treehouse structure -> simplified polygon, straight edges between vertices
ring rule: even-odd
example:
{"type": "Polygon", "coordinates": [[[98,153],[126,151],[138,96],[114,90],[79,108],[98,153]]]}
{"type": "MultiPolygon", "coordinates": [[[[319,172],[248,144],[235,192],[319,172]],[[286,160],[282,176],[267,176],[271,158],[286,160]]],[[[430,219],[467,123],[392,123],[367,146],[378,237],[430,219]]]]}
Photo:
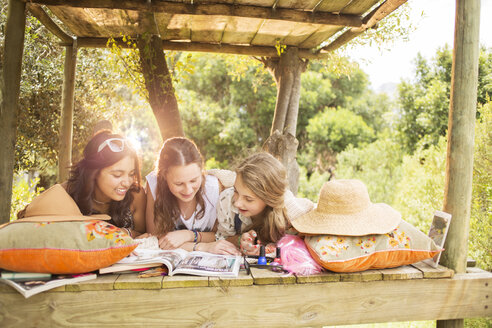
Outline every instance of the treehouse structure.
{"type": "MultiPolygon", "coordinates": [[[[474,130],[478,68],[480,0],[457,0],[449,124],[444,211],[453,215],[443,260],[446,267],[432,268],[423,263],[392,269],[346,274],[328,273],[311,277],[282,276],[273,272],[257,270],[234,279],[191,277],[161,277],[138,279],[133,275],[108,275],[80,285],[62,287],[56,291],[36,295],[27,300],[5,286],[0,286],[0,326],[49,326],[203,326],[314,326],[399,321],[438,320],[438,326],[463,327],[463,317],[492,317],[491,300],[492,274],[478,269],[467,269],[467,245],[471,198],[474,130]]],[[[296,135],[301,75],[308,60],[326,58],[329,53],[371,28],[377,28],[378,23],[407,0],[202,0],[198,1],[126,0],[9,0],[5,36],[0,119],[0,136],[3,141],[0,159],[0,223],[8,221],[14,162],[14,153],[24,34],[27,10],[55,34],[66,49],[60,133],[59,180],[66,178],[71,159],[75,70],[77,49],[83,47],[105,47],[111,37],[123,46],[127,46],[118,36],[125,35],[136,40],[140,47],[148,46],[159,51],[143,67],[151,104],[163,138],[183,134],[176,102],[156,90],[150,79],[167,70],[163,50],[214,52],[260,57],[277,82],[277,100],[270,136],[263,147],[280,158],[288,169],[291,189],[297,189],[296,135]]]]}

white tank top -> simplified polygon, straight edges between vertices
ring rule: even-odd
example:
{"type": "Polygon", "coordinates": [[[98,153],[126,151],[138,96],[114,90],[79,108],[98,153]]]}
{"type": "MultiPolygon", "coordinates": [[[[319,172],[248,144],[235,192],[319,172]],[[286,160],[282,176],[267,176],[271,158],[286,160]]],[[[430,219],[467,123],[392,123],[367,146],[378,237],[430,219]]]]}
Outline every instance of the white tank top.
{"type": "MultiPolygon", "coordinates": [[[[198,203],[196,210],[189,219],[185,220],[180,216],[176,223],[176,230],[186,229],[189,230],[194,230],[204,232],[212,231],[216,221],[217,215],[216,207],[219,199],[219,184],[218,180],[215,176],[207,175],[205,177],[205,183],[203,193],[205,211],[203,216],[200,220],[195,219],[195,215],[200,210],[200,206],[198,203]]],[[[146,180],[154,200],[156,199],[157,179],[156,171],[152,171],[146,176],[146,180]]]]}

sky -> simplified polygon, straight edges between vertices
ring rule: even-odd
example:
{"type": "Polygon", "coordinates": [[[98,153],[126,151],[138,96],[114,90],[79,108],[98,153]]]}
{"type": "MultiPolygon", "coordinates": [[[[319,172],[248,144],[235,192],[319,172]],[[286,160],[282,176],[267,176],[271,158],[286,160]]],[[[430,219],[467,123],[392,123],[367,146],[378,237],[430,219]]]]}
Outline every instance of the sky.
{"type": "MultiPolygon", "coordinates": [[[[413,62],[419,52],[430,61],[435,54],[437,49],[447,43],[452,50],[453,46],[455,17],[455,0],[409,0],[411,10],[409,15],[418,28],[409,35],[409,42],[399,41],[392,45],[390,50],[380,50],[373,46],[361,46],[348,50],[348,55],[360,65],[361,69],[367,73],[373,89],[377,90],[381,85],[389,82],[398,83],[402,80],[411,80],[414,76],[413,62]]],[[[492,0],[481,0],[480,37],[480,44],[492,48],[492,0]]]]}

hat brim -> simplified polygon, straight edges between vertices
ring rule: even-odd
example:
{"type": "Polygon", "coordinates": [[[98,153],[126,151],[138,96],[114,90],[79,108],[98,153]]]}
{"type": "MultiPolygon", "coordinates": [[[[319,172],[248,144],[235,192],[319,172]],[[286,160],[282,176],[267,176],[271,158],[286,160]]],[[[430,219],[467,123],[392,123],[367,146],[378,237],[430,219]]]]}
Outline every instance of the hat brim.
{"type": "Polygon", "coordinates": [[[390,206],[382,202],[377,204],[373,204],[361,212],[347,215],[321,213],[317,208],[307,213],[292,221],[292,226],[301,233],[306,234],[324,234],[350,236],[360,236],[372,234],[382,234],[390,232],[398,226],[401,221],[401,214],[390,206]]]}

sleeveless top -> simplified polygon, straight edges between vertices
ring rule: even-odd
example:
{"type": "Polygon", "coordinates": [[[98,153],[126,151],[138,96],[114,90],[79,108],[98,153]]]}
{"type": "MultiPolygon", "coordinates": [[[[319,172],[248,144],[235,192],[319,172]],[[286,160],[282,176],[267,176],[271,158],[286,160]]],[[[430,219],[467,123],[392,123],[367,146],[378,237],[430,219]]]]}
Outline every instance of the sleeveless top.
{"type": "MultiPolygon", "coordinates": [[[[202,232],[207,232],[212,231],[216,221],[217,216],[216,209],[219,197],[219,184],[218,179],[214,176],[206,175],[203,193],[204,205],[205,208],[203,217],[197,220],[195,216],[200,209],[200,205],[198,203],[196,210],[188,220],[184,220],[182,216],[176,221],[176,230],[180,230],[185,229],[190,230],[194,230],[202,232]]],[[[154,200],[156,199],[157,179],[156,171],[153,171],[146,176],[146,180],[154,200]]]]}

